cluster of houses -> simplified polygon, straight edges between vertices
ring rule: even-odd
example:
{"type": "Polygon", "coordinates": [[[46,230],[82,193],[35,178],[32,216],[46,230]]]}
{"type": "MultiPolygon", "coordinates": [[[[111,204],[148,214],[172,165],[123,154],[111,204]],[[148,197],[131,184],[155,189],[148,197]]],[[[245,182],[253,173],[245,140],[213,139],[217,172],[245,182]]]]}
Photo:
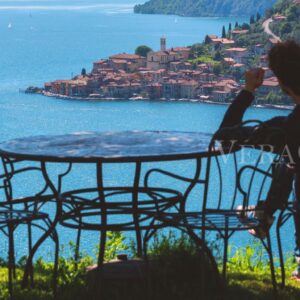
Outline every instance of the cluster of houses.
{"type": "MultiPolygon", "coordinates": [[[[94,62],[91,73],[79,75],[70,80],[58,80],[44,84],[44,93],[50,95],[59,95],[69,97],[108,99],[188,99],[207,100],[219,102],[230,102],[234,96],[241,88],[241,83],[237,82],[233,76],[221,76],[214,74],[213,64],[207,63],[192,64],[189,60],[191,56],[191,48],[187,47],[166,48],[166,38],[162,37],[160,41],[160,51],[149,51],[146,58],[139,55],[125,53],[113,55],[108,58],[94,62]]],[[[233,30],[230,38],[220,38],[214,35],[208,36],[208,42],[212,52],[221,51],[223,63],[242,72],[246,70],[249,60],[255,56],[260,57],[260,65],[266,69],[266,77],[261,90],[262,95],[266,95],[271,92],[276,92],[278,88],[278,82],[267,66],[267,50],[279,41],[270,38],[268,45],[254,45],[249,49],[235,46],[235,36],[247,34],[248,30],[233,30]]]]}

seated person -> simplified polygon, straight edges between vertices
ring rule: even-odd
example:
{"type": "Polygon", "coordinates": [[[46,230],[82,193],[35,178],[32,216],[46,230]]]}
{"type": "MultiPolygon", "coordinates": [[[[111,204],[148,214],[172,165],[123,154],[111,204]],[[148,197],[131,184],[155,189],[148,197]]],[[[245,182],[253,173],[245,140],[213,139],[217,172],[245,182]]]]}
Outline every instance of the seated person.
{"type": "MultiPolygon", "coordinates": [[[[295,178],[295,210],[294,219],[296,234],[296,245],[294,254],[298,265],[297,270],[293,273],[293,277],[300,280],[300,46],[292,40],[275,45],[269,52],[269,66],[277,78],[282,91],[289,95],[296,105],[293,111],[287,116],[281,116],[273,118],[262,123],[268,127],[278,127],[284,134],[284,138],[271,142],[277,146],[282,148],[287,147],[290,152],[289,160],[279,166],[279,176],[275,182],[273,179],[268,195],[267,200],[258,204],[257,210],[253,215],[260,220],[261,224],[260,228],[250,233],[261,238],[265,237],[272,224],[274,219],[273,214],[278,209],[282,209],[286,204],[291,191],[294,178],[295,178]]],[[[250,106],[254,99],[254,92],[263,84],[264,73],[264,69],[256,69],[246,72],[246,82],[245,87],[231,104],[226,113],[216,137],[221,140],[228,140],[233,139],[234,130],[226,136],[226,128],[236,126],[241,123],[246,109],[250,106]]],[[[259,142],[266,144],[270,143],[270,135],[262,129],[259,134],[259,142]]],[[[246,135],[252,134],[248,127],[241,131],[246,135]]],[[[241,134],[240,130],[239,139],[241,134]]]]}

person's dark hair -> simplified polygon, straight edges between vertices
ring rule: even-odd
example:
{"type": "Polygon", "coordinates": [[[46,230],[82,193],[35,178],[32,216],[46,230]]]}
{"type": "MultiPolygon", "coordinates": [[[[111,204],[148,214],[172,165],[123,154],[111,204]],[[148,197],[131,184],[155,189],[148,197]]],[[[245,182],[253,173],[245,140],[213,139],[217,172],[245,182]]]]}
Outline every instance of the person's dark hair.
{"type": "Polygon", "coordinates": [[[273,47],[269,53],[269,66],[272,71],[281,82],[283,84],[294,92],[295,94],[300,96],[300,46],[296,42],[292,41],[287,41],[278,44],[273,47]]]}

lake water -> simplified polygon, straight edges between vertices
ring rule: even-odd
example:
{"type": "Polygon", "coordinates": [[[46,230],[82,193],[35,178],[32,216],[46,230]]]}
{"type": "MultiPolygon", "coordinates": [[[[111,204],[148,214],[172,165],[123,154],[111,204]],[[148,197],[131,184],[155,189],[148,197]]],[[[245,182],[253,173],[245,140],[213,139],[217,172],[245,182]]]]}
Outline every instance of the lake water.
{"type": "MultiPolygon", "coordinates": [[[[166,35],[168,46],[184,46],[203,41],[206,34],[220,34],[223,25],[228,26],[229,22],[244,22],[246,19],[232,18],[185,18],[174,16],[150,15],[133,15],[132,10],[133,4],[140,1],[123,1],[119,0],[109,1],[72,1],[44,0],[28,1],[24,0],[14,1],[0,1],[0,118],[1,130],[0,141],[18,137],[42,134],[57,134],[78,131],[135,130],[168,130],[214,132],[222,119],[226,106],[189,103],[137,102],[124,101],[112,102],[93,102],[58,100],[37,95],[27,95],[19,93],[19,89],[25,88],[30,85],[42,86],[45,81],[68,78],[80,72],[83,67],[90,71],[93,61],[116,53],[133,52],[137,45],[145,44],[157,50],[159,46],[159,37],[166,35]]],[[[252,108],[245,117],[264,120],[278,115],[289,113],[285,111],[252,108]]],[[[89,181],[89,170],[82,169],[69,185],[89,181]]],[[[94,234],[84,236],[83,249],[90,252],[92,247],[97,241],[94,234]]],[[[24,253],[26,246],[22,240],[23,232],[19,232],[17,243],[18,257],[24,253]]],[[[66,243],[75,237],[69,232],[61,229],[61,242],[66,243]]],[[[22,195],[23,189],[32,190],[37,187],[32,182],[22,185],[18,191],[22,195]]],[[[292,249],[292,234],[286,238],[287,250],[292,249]]],[[[41,251],[44,255],[52,246],[46,243],[41,251]]],[[[245,234],[242,241],[247,242],[250,238],[245,234]]],[[[130,176],[128,177],[121,180],[128,181],[130,176]]]]}

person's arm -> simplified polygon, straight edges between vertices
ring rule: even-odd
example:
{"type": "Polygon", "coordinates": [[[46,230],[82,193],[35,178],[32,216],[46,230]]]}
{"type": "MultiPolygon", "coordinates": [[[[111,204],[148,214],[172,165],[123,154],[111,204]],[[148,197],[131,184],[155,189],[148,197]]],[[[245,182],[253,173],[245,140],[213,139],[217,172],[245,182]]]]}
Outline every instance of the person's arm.
{"type": "Polygon", "coordinates": [[[254,95],[250,91],[244,90],[242,90],[235,99],[230,106],[227,111],[220,126],[220,128],[228,127],[232,127],[237,125],[241,123],[245,112],[249,106],[250,106],[254,99],[254,95]]]}
{"type": "Polygon", "coordinates": [[[246,109],[250,106],[254,99],[254,93],[256,89],[262,85],[264,76],[264,69],[254,69],[246,72],[245,77],[246,82],[244,90],[241,91],[237,97],[232,103],[227,111],[221,124],[220,128],[228,127],[232,127],[237,125],[241,123],[246,109]]]}
{"type": "MultiPolygon", "coordinates": [[[[238,125],[242,123],[244,114],[249,106],[251,105],[254,99],[254,93],[258,87],[262,86],[264,75],[264,69],[255,69],[248,71],[245,75],[246,83],[245,87],[239,94],[229,107],[218,130],[216,134],[216,138],[223,141],[227,140],[236,140],[243,141],[248,139],[253,133],[257,126],[251,127],[252,126],[242,127],[238,125]]],[[[286,130],[287,121],[289,117],[276,117],[267,121],[263,122],[261,128],[269,128],[274,127],[286,130]]],[[[259,140],[263,142],[265,141],[269,141],[269,132],[259,130],[255,136],[259,136],[259,140]]]]}

